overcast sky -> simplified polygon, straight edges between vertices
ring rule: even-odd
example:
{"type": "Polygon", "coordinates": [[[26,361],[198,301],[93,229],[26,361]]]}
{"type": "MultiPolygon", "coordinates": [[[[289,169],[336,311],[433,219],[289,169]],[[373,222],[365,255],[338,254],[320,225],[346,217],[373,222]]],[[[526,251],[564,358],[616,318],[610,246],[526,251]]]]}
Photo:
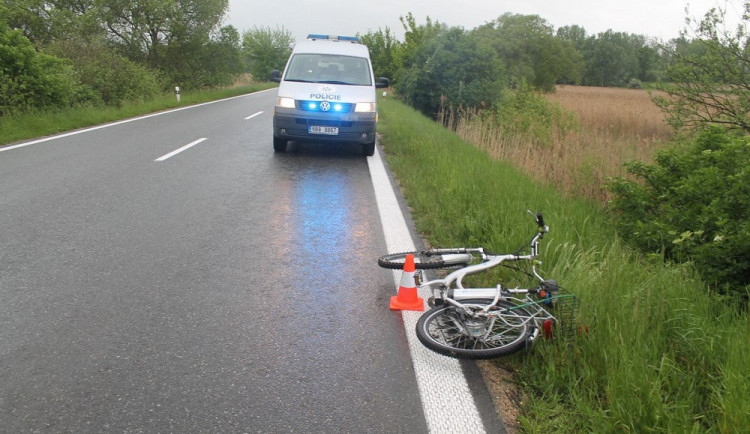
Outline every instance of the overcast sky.
{"type": "Polygon", "coordinates": [[[741,15],[743,0],[407,0],[273,0],[269,1],[229,0],[230,7],[226,23],[234,26],[241,32],[257,27],[287,30],[299,41],[311,33],[350,35],[363,34],[388,27],[399,40],[403,40],[403,29],[398,18],[410,12],[415,16],[418,24],[424,24],[428,15],[432,20],[469,30],[497,18],[507,12],[526,15],[538,15],[546,20],[556,29],[563,26],[576,24],[584,27],[590,36],[608,30],[640,34],[661,39],[665,41],[679,36],[679,31],[685,28],[685,7],[689,5],[690,17],[701,18],[711,7],[718,6],[727,8],[729,18],[734,17],[735,23],[741,15]]]}

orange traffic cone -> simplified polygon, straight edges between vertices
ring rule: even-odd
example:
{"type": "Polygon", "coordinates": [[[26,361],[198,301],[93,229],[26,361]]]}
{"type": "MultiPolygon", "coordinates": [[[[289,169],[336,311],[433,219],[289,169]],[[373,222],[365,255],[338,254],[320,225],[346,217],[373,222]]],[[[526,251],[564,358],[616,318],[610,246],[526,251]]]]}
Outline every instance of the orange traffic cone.
{"type": "Polygon", "coordinates": [[[406,256],[405,263],[397,296],[392,296],[390,302],[390,310],[403,310],[424,311],[424,303],[423,299],[418,297],[414,278],[415,268],[413,255],[410,254],[406,256]]]}

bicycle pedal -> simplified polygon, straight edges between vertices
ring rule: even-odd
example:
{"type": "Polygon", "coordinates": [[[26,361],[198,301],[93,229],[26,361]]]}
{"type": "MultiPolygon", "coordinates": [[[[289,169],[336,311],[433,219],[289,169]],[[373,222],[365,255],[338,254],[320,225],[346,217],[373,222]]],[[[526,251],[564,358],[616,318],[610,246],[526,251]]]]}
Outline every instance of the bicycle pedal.
{"type": "Polygon", "coordinates": [[[432,296],[428,298],[428,305],[431,307],[439,306],[444,304],[444,301],[441,299],[440,298],[436,299],[436,298],[432,296]]]}

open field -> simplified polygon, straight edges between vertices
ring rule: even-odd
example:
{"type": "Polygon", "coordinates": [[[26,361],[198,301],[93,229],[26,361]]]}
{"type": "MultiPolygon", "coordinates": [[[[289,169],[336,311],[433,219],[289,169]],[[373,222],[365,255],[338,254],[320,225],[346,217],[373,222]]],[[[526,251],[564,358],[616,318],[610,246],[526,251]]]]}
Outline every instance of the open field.
{"type": "Polygon", "coordinates": [[[630,160],[651,161],[655,151],[662,147],[672,136],[672,130],[666,123],[663,113],[653,102],[649,93],[644,90],[587,87],[577,86],[559,86],[556,93],[544,97],[562,109],[564,119],[568,119],[572,113],[573,121],[553,122],[552,129],[542,143],[534,132],[550,127],[531,117],[523,132],[499,123],[508,122],[482,113],[463,113],[455,124],[458,135],[488,152],[491,156],[511,163],[539,181],[557,186],[565,194],[590,198],[602,202],[607,201],[608,195],[601,187],[608,177],[626,175],[622,164],[630,160]]]}

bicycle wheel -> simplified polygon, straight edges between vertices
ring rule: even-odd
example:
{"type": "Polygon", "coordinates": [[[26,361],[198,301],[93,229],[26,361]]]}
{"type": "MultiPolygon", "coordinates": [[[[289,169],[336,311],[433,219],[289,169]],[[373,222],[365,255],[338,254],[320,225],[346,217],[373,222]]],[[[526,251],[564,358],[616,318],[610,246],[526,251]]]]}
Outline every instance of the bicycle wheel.
{"type": "Polygon", "coordinates": [[[378,258],[378,266],[389,269],[403,269],[406,256],[410,254],[414,255],[416,269],[440,269],[460,267],[468,265],[473,259],[472,255],[468,253],[446,254],[438,254],[426,249],[426,251],[397,253],[385,255],[378,258]]]}
{"type": "MultiPolygon", "coordinates": [[[[511,354],[521,349],[532,331],[528,319],[530,314],[522,309],[507,310],[503,314],[503,318],[490,319],[486,318],[472,318],[460,309],[448,304],[444,304],[431,309],[420,317],[416,326],[417,337],[426,347],[438,353],[451,357],[467,359],[480,359],[493,358],[511,354]]],[[[486,300],[465,300],[462,304],[473,304],[486,306],[490,301],[486,300]]],[[[513,307],[511,303],[500,301],[498,305],[500,309],[507,309],[513,307]]],[[[480,311],[480,307],[468,307],[474,311],[480,311]]]]}

